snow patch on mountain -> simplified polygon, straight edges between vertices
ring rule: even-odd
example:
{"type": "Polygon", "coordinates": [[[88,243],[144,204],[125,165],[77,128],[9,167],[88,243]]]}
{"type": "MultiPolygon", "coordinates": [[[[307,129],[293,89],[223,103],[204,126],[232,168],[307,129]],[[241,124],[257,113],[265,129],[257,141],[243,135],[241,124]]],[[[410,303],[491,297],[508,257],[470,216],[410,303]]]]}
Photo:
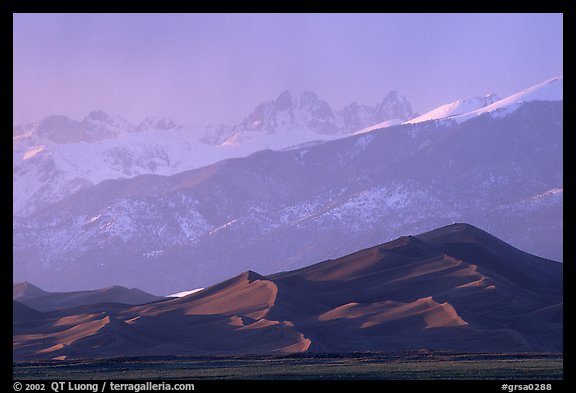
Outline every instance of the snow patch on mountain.
{"type": "Polygon", "coordinates": [[[483,97],[470,97],[458,100],[448,104],[443,105],[435,109],[415,118],[405,122],[405,124],[413,124],[425,121],[449,118],[476,110],[492,104],[500,99],[496,94],[492,93],[483,97]]]}
{"type": "Polygon", "coordinates": [[[563,75],[555,77],[511,95],[503,99],[499,99],[495,94],[490,94],[484,97],[474,97],[461,100],[448,104],[443,105],[425,114],[405,122],[403,124],[413,124],[431,120],[441,120],[450,119],[460,122],[488,113],[494,116],[504,116],[516,110],[522,103],[532,101],[559,101],[563,100],[563,75]]]}
{"type": "Polygon", "coordinates": [[[198,288],[196,289],[185,291],[180,292],[169,295],[166,297],[176,297],[178,298],[187,296],[200,291],[204,289],[205,288],[198,288]]]}
{"type": "Polygon", "coordinates": [[[356,135],[358,134],[367,133],[377,129],[385,128],[394,126],[399,125],[404,123],[404,120],[400,119],[391,119],[374,125],[360,130],[355,132],[354,134],[356,135]]]}
{"type": "Polygon", "coordinates": [[[532,101],[563,101],[563,77],[562,75],[543,82],[512,95],[501,100],[497,101],[492,104],[471,112],[454,117],[455,120],[461,122],[480,115],[487,113],[498,116],[504,116],[516,110],[522,103],[532,101]]]}
{"type": "Polygon", "coordinates": [[[30,148],[25,151],[23,157],[22,155],[22,160],[26,160],[31,158],[33,157],[45,149],[47,147],[44,145],[37,145],[39,146],[34,146],[30,148]]]}
{"type": "Polygon", "coordinates": [[[535,200],[543,198],[557,194],[563,193],[563,188],[553,188],[543,193],[537,194],[530,198],[530,200],[535,200]]]}

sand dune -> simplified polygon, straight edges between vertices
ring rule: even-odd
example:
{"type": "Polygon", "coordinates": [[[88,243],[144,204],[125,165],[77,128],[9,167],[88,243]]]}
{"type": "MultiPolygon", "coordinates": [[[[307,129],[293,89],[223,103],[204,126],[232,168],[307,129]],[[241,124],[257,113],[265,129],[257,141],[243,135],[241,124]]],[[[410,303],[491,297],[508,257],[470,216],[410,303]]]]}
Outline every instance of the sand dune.
{"type": "Polygon", "coordinates": [[[20,302],[39,297],[44,296],[49,293],[27,282],[21,282],[19,283],[13,283],[13,300],[21,301],[20,302]]]}
{"type": "Polygon", "coordinates": [[[69,358],[136,355],[283,353],[310,351],[348,352],[353,351],[385,351],[411,349],[437,349],[467,351],[509,351],[562,350],[562,270],[560,264],[524,253],[480,230],[465,224],[456,224],[416,236],[408,236],[334,260],[326,261],[297,270],[265,276],[249,271],[198,292],[182,297],[135,306],[124,304],[93,304],[41,313],[14,301],[14,359],[69,358]]]}
{"type": "Polygon", "coordinates": [[[338,319],[342,318],[347,319],[356,319],[361,318],[363,321],[361,328],[369,327],[390,321],[404,319],[408,317],[418,316],[423,319],[426,328],[433,328],[455,326],[462,326],[468,324],[462,318],[458,316],[454,308],[448,303],[439,304],[430,297],[426,297],[417,300],[411,303],[405,303],[389,301],[364,305],[356,303],[350,303],[336,308],[319,316],[319,321],[324,321],[338,319]]]}
{"type": "Polygon", "coordinates": [[[271,281],[253,272],[245,272],[239,276],[220,285],[204,291],[195,298],[184,298],[174,303],[179,305],[186,310],[185,315],[205,315],[216,314],[227,315],[231,314],[238,315],[242,315],[256,319],[260,319],[265,315],[269,308],[273,306],[278,291],[276,285],[271,281]]]}
{"type": "Polygon", "coordinates": [[[22,283],[15,283],[13,286],[13,300],[17,300],[26,305],[34,309],[41,311],[51,311],[73,307],[101,303],[119,303],[133,305],[143,304],[166,299],[167,298],[152,295],[138,289],[130,289],[119,286],[114,286],[97,290],[70,292],[47,292],[26,282],[22,283]]]}
{"type": "Polygon", "coordinates": [[[22,321],[34,320],[42,318],[42,314],[36,310],[33,309],[17,301],[13,301],[13,322],[22,321]]]}

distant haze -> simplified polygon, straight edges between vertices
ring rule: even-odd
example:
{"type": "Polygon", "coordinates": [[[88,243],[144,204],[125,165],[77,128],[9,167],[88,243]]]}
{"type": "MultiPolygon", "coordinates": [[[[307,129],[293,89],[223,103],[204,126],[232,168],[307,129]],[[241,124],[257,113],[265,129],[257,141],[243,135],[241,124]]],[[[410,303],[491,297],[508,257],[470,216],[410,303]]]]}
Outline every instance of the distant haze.
{"type": "Polygon", "coordinates": [[[463,97],[494,92],[504,97],[523,88],[563,73],[563,14],[15,14],[13,18],[13,124],[37,121],[51,114],[61,114],[80,119],[94,108],[120,114],[135,122],[151,115],[172,117],[176,122],[200,125],[221,123],[236,124],[261,101],[275,98],[282,90],[312,90],[337,110],[353,101],[374,106],[391,90],[397,90],[407,97],[416,112],[423,113],[440,105],[463,97]]]}

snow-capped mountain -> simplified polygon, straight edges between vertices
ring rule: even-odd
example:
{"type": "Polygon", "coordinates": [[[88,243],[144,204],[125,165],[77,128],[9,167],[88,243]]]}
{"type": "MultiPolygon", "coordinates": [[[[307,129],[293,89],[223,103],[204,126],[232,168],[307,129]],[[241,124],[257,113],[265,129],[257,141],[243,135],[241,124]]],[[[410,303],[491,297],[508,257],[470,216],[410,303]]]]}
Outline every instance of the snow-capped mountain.
{"type": "Polygon", "coordinates": [[[369,126],[356,132],[358,134],[369,132],[377,129],[384,128],[400,124],[414,124],[432,120],[451,121],[456,121],[461,122],[486,113],[490,113],[495,116],[501,116],[513,112],[524,102],[545,100],[546,101],[563,100],[563,74],[528,88],[502,99],[493,92],[482,97],[468,97],[443,105],[417,117],[413,117],[406,121],[392,120],[388,120],[378,123],[369,126]]]}
{"type": "Polygon", "coordinates": [[[334,132],[341,127],[331,107],[324,101],[319,99],[314,92],[306,91],[299,93],[295,93],[288,91],[284,91],[273,101],[265,102],[257,106],[255,110],[238,126],[236,132],[245,133],[250,131],[255,132],[273,133],[278,129],[292,129],[302,126],[320,134],[329,134],[334,132]]]}
{"type": "Polygon", "coordinates": [[[561,101],[525,100],[503,115],[478,116],[468,121],[426,122],[396,126],[326,142],[280,151],[263,150],[244,158],[221,161],[215,164],[169,176],[139,176],[129,179],[109,180],[76,192],[63,200],[26,217],[14,219],[14,274],[17,281],[27,280],[51,290],[76,289],[91,286],[107,286],[111,276],[119,284],[158,293],[170,293],[209,285],[233,274],[252,269],[267,273],[295,268],[339,256],[395,238],[400,234],[414,234],[454,222],[468,222],[487,230],[515,246],[538,255],[558,260],[562,260],[563,152],[563,105],[561,101]],[[51,288],[57,281],[70,288],[51,288]]]}
{"type": "Polygon", "coordinates": [[[57,143],[45,137],[35,137],[35,143],[31,145],[25,141],[25,148],[19,149],[21,141],[15,141],[13,159],[13,197],[14,215],[25,215],[64,198],[72,193],[108,179],[127,178],[151,173],[168,175],[199,166],[225,158],[224,152],[213,147],[193,140],[190,134],[183,132],[150,130],[137,132],[125,132],[113,138],[103,139],[93,143],[83,141],[72,143],[57,143]]]}
{"type": "Polygon", "coordinates": [[[443,105],[433,110],[415,118],[406,121],[405,124],[413,124],[425,121],[450,119],[460,122],[488,113],[501,116],[512,112],[518,108],[522,103],[532,101],[548,101],[563,100],[563,75],[550,79],[502,99],[493,93],[483,97],[473,97],[464,99],[448,104],[443,105]]]}
{"type": "Polygon", "coordinates": [[[375,106],[372,115],[364,125],[367,126],[375,124],[383,121],[392,120],[405,120],[413,118],[415,114],[412,110],[411,106],[407,99],[396,91],[391,91],[384,99],[382,102],[375,106]]]}
{"type": "Polygon", "coordinates": [[[343,128],[342,123],[328,104],[317,97],[315,93],[307,91],[299,93],[284,91],[275,100],[264,102],[257,106],[254,111],[239,124],[228,130],[228,137],[218,146],[227,150],[240,150],[246,155],[259,150],[268,149],[278,150],[287,147],[317,140],[322,141],[337,139],[343,128]]]}
{"type": "Polygon", "coordinates": [[[443,119],[449,118],[474,111],[492,104],[500,99],[496,94],[492,93],[482,97],[470,97],[458,100],[452,103],[446,104],[406,122],[408,124],[412,124],[430,120],[443,119]]]}
{"type": "Polygon", "coordinates": [[[24,216],[64,198],[79,190],[109,179],[128,178],[146,174],[169,175],[211,164],[226,158],[241,157],[263,149],[280,150],[291,146],[318,141],[334,140],[365,126],[392,116],[405,120],[413,115],[409,102],[397,92],[391,92],[376,107],[362,106],[362,111],[356,111],[354,105],[337,112],[311,92],[295,93],[286,90],[274,100],[262,103],[237,126],[220,125],[203,128],[176,124],[173,120],[165,118],[147,118],[137,125],[130,124],[120,116],[94,111],[80,122],[64,116],[50,116],[38,123],[13,127],[13,203],[15,216],[24,216]]]}
{"type": "Polygon", "coordinates": [[[563,100],[563,76],[561,75],[525,89],[508,97],[471,112],[465,113],[453,118],[458,121],[465,121],[474,117],[489,113],[495,116],[504,116],[518,109],[522,103],[533,101],[559,101],[563,100]]]}
{"type": "Polygon", "coordinates": [[[172,119],[163,117],[149,117],[144,119],[141,124],[136,127],[136,131],[142,131],[155,130],[162,131],[173,130],[177,128],[177,126],[172,119]]]}
{"type": "Polygon", "coordinates": [[[89,143],[114,138],[122,134],[133,131],[133,126],[119,116],[111,116],[102,111],[93,111],[81,121],[76,121],[63,116],[49,116],[40,123],[36,133],[39,137],[47,139],[59,144],[67,144],[77,142],[87,142],[89,143]]]}
{"type": "Polygon", "coordinates": [[[411,106],[404,96],[395,91],[391,91],[384,99],[384,100],[373,108],[364,105],[360,105],[355,102],[342,109],[338,114],[348,126],[348,131],[351,132],[363,133],[375,129],[400,124],[407,119],[415,118],[416,115],[412,110],[411,106]]]}

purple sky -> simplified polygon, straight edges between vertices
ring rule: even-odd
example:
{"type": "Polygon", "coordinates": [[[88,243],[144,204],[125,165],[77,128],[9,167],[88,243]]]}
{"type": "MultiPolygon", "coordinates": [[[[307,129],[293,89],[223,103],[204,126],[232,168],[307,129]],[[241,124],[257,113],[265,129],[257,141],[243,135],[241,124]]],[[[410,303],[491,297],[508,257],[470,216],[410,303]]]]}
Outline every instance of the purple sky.
{"type": "Polygon", "coordinates": [[[416,111],[423,113],[440,105],[467,96],[496,92],[502,97],[563,73],[563,14],[15,14],[14,18],[13,79],[14,124],[36,121],[50,114],[62,114],[81,119],[91,110],[100,109],[125,116],[130,121],[137,122],[149,115],[170,117],[181,124],[236,124],[261,101],[272,99],[285,89],[314,91],[337,110],[353,101],[370,105],[376,104],[392,89],[406,95],[416,111]]]}

